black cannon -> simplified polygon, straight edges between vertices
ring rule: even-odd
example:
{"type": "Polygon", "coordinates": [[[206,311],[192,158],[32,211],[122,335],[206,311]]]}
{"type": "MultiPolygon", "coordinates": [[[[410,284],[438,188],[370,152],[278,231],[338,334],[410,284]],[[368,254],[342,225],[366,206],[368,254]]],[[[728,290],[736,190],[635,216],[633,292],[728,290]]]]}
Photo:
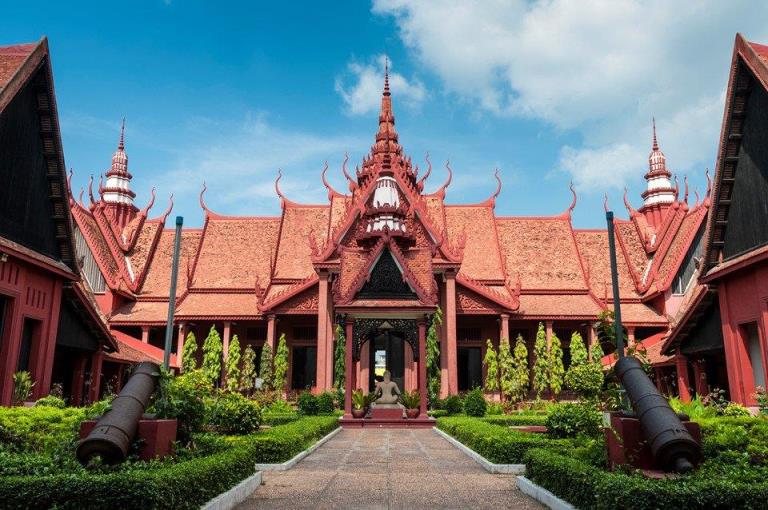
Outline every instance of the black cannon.
{"type": "Polygon", "coordinates": [[[121,462],[125,459],[132,441],[137,431],[139,421],[142,417],[156,386],[161,371],[156,363],[142,362],[136,368],[125,386],[112,403],[111,409],[100,418],[91,432],[79,444],[76,451],[76,455],[79,461],[85,465],[95,456],[100,456],[103,461],[108,464],[113,464],[121,462]]]}
{"type": "Polygon", "coordinates": [[[625,390],[639,421],[644,436],[647,440],[654,458],[665,471],[687,472],[693,469],[701,457],[701,447],[693,438],[669,404],[666,398],[662,396],[642,368],[640,363],[636,358],[627,356],[619,359],[615,366],[615,372],[625,390]]]}

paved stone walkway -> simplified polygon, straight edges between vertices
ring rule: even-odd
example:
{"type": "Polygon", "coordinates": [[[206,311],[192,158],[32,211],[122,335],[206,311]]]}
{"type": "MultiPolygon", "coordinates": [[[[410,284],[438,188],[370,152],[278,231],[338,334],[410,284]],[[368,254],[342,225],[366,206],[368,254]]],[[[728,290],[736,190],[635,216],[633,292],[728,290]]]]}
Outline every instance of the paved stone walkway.
{"type": "Polygon", "coordinates": [[[289,471],[264,473],[263,485],[239,506],[240,510],[263,509],[413,509],[430,508],[453,509],[540,509],[545,507],[517,490],[514,475],[495,475],[488,473],[475,462],[431,430],[376,429],[348,430],[342,431],[289,471]]]}

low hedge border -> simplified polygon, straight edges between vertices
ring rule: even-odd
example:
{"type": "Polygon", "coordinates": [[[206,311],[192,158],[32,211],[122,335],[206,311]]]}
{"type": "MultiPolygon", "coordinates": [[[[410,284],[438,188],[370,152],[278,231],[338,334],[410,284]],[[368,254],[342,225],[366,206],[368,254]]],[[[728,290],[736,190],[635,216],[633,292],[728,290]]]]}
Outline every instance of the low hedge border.
{"type": "Polygon", "coordinates": [[[511,414],[507,415],[486,415],[482,420],[488,423],[510,427],[511,426],[542,426],[546,425],[547,416],[542,414],[511,414]]]}
{"type": "Polygon", "coordinates": [[[653,510],[661,508],[685,508],[690,510],[707,509],[725,510],[730,509],[765,509],[768,483],[753,484],[739,483],[732,480],[698,477],[691,475],[669,480],[653,480],[642,476],[608,472],[552,449],[532,448],[525,455],[526,476],[537,484],[582,510],[610,510],[628,508],[635,510],[653,510]]]}
{"type": "Polygon", "coordinates": [[[541,448],[566,449],[572,447],[572,442],[565,439],[553,439],[543,434],[536,434],[516,431],[504,426],[488,423],[481,419],[459,416],[445,417],[437,419],[437,427],[447,433],[491,462],[497,464],[521,464],[525,462],[525,455],[529,449],[541,448]]]}
{"type": "Polygon", "coordinates": [[[275,426],[282,425],[293,422],[299,419],[301,417],[296,413],[284,413],[271,414],[265,413],[262,417],[262,422],[264,425],[275,426]]]}
{"type": "Polygon", "coordinates": [[[6,477],[0,479],[0,508],[102,509],[107,508],[134,509],[190,509],[197,508],[254,473],[254,463],[282,462],[289,459],[338,426],[337,417],[308,417],[255,434],[234,439],[231,448],[215,454],[152,469],[101,474],[81,474],[34,477],[6,477]]]}

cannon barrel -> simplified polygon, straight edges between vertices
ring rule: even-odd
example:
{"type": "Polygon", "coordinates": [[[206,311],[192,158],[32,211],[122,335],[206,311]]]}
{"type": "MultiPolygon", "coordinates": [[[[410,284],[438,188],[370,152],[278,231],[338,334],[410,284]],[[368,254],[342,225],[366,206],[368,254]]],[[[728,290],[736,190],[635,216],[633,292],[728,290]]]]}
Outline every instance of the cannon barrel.
{"type": "Polygon", "coordinates": [[[138,424],[155,389],[160,373],[158,364],[149,362],[142,362],[136,368],[123,389],[111,404],[111,409],[100,418],[91,432],[79,444],[76,451],[76,455],[79,461],[85,465],[95,456],[100,456],[105,463],[112,464],[122,462],[126,458],[129,448],[138,428],[138,424]]]}
{"type": "Polygon", "coordinates": [[[639,420],[645,438],[648,442],[654,458],[665,471],[687,472],[691,470],[701,457],[701,447],[693,438],[669,404],[666,398],[662,396],[642,368],[640,363],[636,358],[627,356],[618,360],[615,366],[616,373],[626,391],[633,408],[639,420]]]}

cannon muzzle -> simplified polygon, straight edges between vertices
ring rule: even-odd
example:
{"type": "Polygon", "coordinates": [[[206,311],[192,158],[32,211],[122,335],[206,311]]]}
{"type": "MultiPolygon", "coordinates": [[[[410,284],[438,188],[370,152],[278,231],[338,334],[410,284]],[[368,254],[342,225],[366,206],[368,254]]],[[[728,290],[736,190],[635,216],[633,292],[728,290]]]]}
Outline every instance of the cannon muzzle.
{"type": "Polygon", "coordinates": [[[137,431],[138,424],[155,389],[160,374],[159,365],[149,362],[142,362],[136,368],[125,386],[112,403],[111,409],[100,418],[88,436],[79,443],[76,452],[77,459],[85,465],[95,456],[100,456],[103,461],[108,464],[114,464],[124,461],[132,441],[137,431]]]}
{"type": "Polygon", "coordinates": [[[623,357],[616,362],[615,371],[628,396],[639,421],[645,438],[658,465],[667,471],[688,472],[698,463],[701,457],[701,445],[695,441],[668,402],[659,392],[642,368],[640,363],[635,357],[623,357]]]}

